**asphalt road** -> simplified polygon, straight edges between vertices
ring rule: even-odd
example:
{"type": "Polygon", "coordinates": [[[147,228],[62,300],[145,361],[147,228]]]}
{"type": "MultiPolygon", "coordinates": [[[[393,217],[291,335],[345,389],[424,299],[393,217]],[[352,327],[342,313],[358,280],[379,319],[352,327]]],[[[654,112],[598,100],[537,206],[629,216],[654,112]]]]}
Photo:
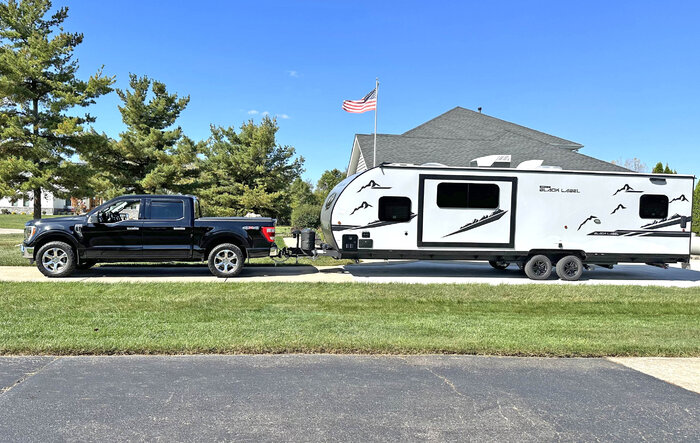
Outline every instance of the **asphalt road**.
{"type": "Polygon", "coordinates": [[[682,269],[677,265],[664,269],[640,264],[616,265],[613,270],[601,268],[591,271],[586,271],[578,282],[563,282],[554,275],[547,281],[535,281],[528,279],[514,264],[504,271],[495,270],[485,262],[449,261],[377,261],[333,267],[293,266],[255,266],[245,267],[237,278],[221,279],[213,277],[206,266],[126,266],[104,265],[85,271],[78,271],[71,278],[49,279],[40,274],[36,267],[0,267],[0,281],[75,281],[113,283],[132,282],[244,282],[325,282],[330,283],[347,282],[394,283],[468,283],[503,284],[539,284],[652,285],[682,287],[700,287],[700,260],[692,260],[692,269],[682,269]]]}
{"type": "Polygon", "coordinates": [[[5,357],[0,360],[0,438],[4,441],[104,440],[113,441],[142,440],[188,441],[197,440],[296,441],[341,440],[345,441],[468,440],[478,441],[607,440],[632,441],[647,440],[699,441],[700,437],[700,395],[606,360],[594,359],[505,358],[469,356],[411,356],[260,355],[250,356],[5,357]]]}

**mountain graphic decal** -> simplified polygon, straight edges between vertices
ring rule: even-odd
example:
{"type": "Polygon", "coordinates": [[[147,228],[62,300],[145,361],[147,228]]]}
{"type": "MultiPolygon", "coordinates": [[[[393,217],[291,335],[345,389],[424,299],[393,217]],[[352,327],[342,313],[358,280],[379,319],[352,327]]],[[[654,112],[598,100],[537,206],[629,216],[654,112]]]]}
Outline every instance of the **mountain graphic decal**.
{"type": "Polygon", "coordinates": [[[585,220],[581,223],[577,230],[578,232],[588,221],[597,219],[597,216],[593,215],[591,215],[585,220]]]}
{"type": "Polygon", "coordinates": [[[687,202],[689,201],[683,193],[682,195],[671,200],[670,201],[669,203],[675,202],[676,201],[687,202]]]}
{"type": "Polygon", "coordinates": [[[623,185],[620,189],[616,190],[613,196],[617,195],[620,192],[639,193],[644,192],[642,191],[635,190],[628,184],[623,185]]]}
{"type": "Polygon", "coordinates": [[[365,209],[367,208],[374,207],[370,204],[369,204],[365,201],[363,201],[361,205],[355,208],[354,209],[350,214],[351,215],[352,215],[357,211],[361,209],[365,209]]]}
{"type": "Polygon", "coordinates": [[[385,187],[381,186],[374,181],[375,180],[370,180],[367,184],[363,186],[357,191],[358,193],[367,188],[376,189],[391,189],[391,187],[385,187]]]}
{"type": "Polygon", "coordinates": [[[470,230],[474,229],[481,226],[491,223],[498,220],[504,216],[507,211],[499,209],[490,214],[484,216],[479,219],[475,219],[471,222],[464,225],[457,230],[442,237],[444,238],[447,237],[470,230]]]}
{"type": "Polygon", "coordinates": [[[623,204],[619,204],[611,213],[612,214],[614,214],[619,210],[623,209],[627,209],[623,204]]]}

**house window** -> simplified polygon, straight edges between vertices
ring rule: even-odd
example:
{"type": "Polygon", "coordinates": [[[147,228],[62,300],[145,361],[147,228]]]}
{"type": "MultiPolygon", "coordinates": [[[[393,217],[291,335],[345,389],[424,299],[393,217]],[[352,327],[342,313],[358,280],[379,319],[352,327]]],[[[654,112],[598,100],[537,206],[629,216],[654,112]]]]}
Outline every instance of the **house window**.
{"type": "Polygon", "coordinates": [[[150,219],[179,219],[184,217],[184,205],[182,201],[164,200],[151,200],[150,219]]]}
{"type": "Polygon", "coordinates": [[[441,208],[480,209],[496,209],[499,205],[500,190],[498,185],[494,184],[468,183],[452,183],[447,182],[438,184],[437,191],[437,205],[441,208]]]}
{"type": "Polygon", "coordinates": [[[404,197],[380,197],[378,205],[379,220],[382,221],[404,222],[411,220],[411,202],[410,198],[404,197]]]}
{"type": "Polygon", "coordinates": [[[639,212],[640,218],[647,219],[662,219],[668,217],[668,211],[669,201],[667,196],[663,195],[654,195],[649,194],[640,196],[640,207],[639,212]]]}

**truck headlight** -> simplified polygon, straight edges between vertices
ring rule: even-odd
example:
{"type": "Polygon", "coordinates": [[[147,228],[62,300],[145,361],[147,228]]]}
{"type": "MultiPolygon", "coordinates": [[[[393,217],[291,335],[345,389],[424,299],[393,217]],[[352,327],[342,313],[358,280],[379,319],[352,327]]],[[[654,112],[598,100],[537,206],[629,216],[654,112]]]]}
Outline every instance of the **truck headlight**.
{"type": "Polygon", "coordinates": [[[29,242],[36,232],[36,226],[26,226],[24,230],[24,238],[25,242],[29,242]]]}

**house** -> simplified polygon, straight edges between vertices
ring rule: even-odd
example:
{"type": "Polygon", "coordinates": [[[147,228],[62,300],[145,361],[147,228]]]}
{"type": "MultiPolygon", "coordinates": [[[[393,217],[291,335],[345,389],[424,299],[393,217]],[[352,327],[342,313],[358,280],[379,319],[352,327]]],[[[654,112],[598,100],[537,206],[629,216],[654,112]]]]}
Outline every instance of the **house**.
{"type": "MultiPolygon", "coordinates": [[[[70,201],[54,197],[51,193],[45,191],[42,195],[41,207],[42,205],[42,213],[50,215],[70,212],[70,201]]],[[[33,199],[21,199],[14,201],[6,197],[4,198],[0,198],[0,213],[14,213],[33,214],[33,199]]]]}
{"type": "MultiPolygon", "coordinates": [[[[567,170],[618,171],[630,172],[623,167],[587,156],[578,152],[584,145],[460,107],[455,108],[402,134],[377,134],[376,165],[384,162],[422,164],[427,163],[438,163],[450,166],[470,166],[471,160],[488,155],[510,155],[513,168],[526,160],[542,160],[544,166],[555,166],[567,170]]],[[[372,167],[374,134],[356,134],[347,171],[348,176],[372,167]]]]}

